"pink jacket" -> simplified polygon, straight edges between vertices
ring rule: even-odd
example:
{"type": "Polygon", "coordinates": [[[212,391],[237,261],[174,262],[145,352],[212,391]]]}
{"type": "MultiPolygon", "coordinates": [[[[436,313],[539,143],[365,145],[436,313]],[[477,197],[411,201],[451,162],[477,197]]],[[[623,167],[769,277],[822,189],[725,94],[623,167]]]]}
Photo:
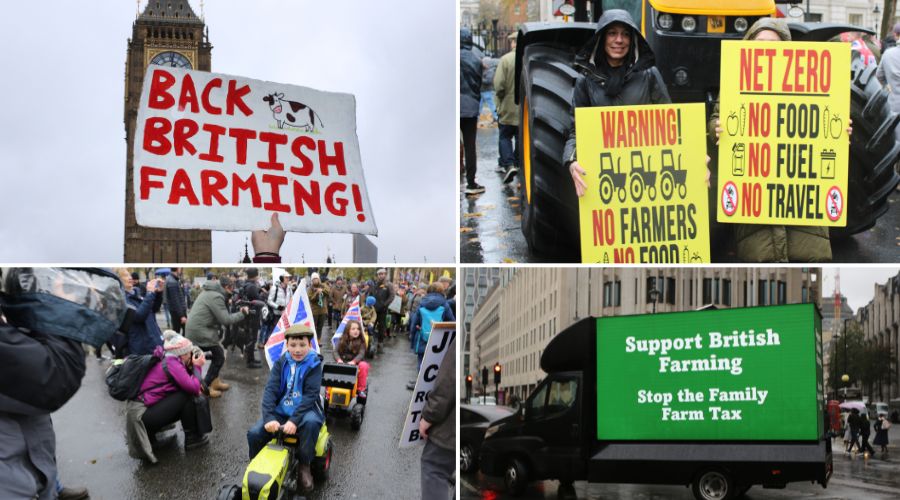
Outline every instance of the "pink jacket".
{"type": "Polygon", "coordinates": [[[149,408],[167,396],[180,390],[193,396],[201,394],[202,390],[200,371],[194,366],[193,374],[189,374],[187,369],[178,357],[162,356],[163,346],[158,346],[153,354],[162,357],[162,361],[154,365],[148,372],[141,386],[138,398],[149,408]],[[162,366],[163,362],[166,363],[170,377],[166,376],[162,366]]]}

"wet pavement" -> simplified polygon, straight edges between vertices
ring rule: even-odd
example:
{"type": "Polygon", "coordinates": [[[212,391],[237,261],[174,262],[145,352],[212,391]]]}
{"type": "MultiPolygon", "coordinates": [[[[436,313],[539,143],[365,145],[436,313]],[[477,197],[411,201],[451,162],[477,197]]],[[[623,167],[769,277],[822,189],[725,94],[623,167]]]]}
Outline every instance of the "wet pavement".
{"type": "MultiPolygon", "coordinates": [[[[753,486],[743,498],[750,499],[793,499],[810,498],[833,499],[859,499],[884,500],[900,498],[900,446],[896,445],[900,432],[895,426],[891,430],[890,438],[892,443],[889,456],[882,459],[880,454],[868,459],[860,455],[847,455],[842,451],[836,451],[833,457],[834,471],[827,488],[823,489],[820,485],[800,482],[789,484],[785,489],[765,489],[759,486],[753,486]]],[[[682,499],[686,500],[694,498],[690,488],[683,486],[641,485],[623,484],[589,484],[583,481],[574,483],[578,499],[682,499]]],[[[460,499],[502,499],[513,498],[504,492],[502,478],[489,477],[479,474],[462,474],[460,499]]],[[[545,481],[530,485],[523,496],[517,498],[530,499],[556,499],[559,482],[555,481],[545,481]]],[[[841,440],[834,440],[835,450],[843,450],[841,440]]]]}
{"type": "MultiPolygon", "coordinates": [[[[222,397],[211,401],[213,432],[208,446],[185,452],[180,424],[176,424],[176,441],[157,451],[158,465],[149,465],[128,456],[125,438],[124,404],[109,397],[103,378],[110,361],[96,359],[92,354],[87,357],[87,372],[79,391],[53,418],[57,439],[57,455],[60,477],[64,485],[89,487],[92,499],[147,499],[170,498],[213,499],[222,485],[241,482],[248,460],[246,430],[260,418],[260,402],[267,375],[267,369],[248,370],[239,352],[228,352],[221,378],[232,386],[222,397]]],[[[398,449],[399,437],[412,393],[404,385],[415,376],[416,356],[410,352],[406,338],[388,340],[383,354],[370,362],[368,407],[360,431],[351,430],[347,419],[329,419],[328,426],[333,441],[334,451],[329,478],[306,496],[310,499],[343,498],[419,498],[419,462],[421,447],[398,449]]],[[[328,361],[332,359],[329,342],[323,353],[328,361]]],[[[324,335],[331,338],[329,329],[324,335]]]]}
{"type": "MultiPolygon", "coordinates": [[[[530,252],[521,230],[521,208],[519,204],[519,186],[516,180],[507,185],[503,184],[502,174],[495,171],[497,164],[499,130],[494,126],[486,126],[482,121],[477,132],[477,153],[478,157],[477,182],[486,188],[486,193],[474,196],[466,196],[462,191],[466,183],[462,175],[460,198],[460,258],[462,263],[540,263],[548,261],[530,252]]],[[[890,208],[877,222],[873,228],[851,237],[832,241],[833,259],[838,263],[900,262],[900,191],[895,191],[888,200],[890,208]]],[[[713,261],[719,263],[737,262],[734,251],[730,244],[718,245],[714,244],[712,249],[713,261]]]]}

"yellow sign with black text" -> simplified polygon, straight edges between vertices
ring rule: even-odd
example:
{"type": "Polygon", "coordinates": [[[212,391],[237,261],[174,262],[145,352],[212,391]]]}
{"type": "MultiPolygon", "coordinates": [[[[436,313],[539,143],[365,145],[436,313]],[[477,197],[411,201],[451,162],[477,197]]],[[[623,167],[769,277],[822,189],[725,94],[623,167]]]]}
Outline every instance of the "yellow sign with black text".
{"type": "Polygon", "coordinates": [[[579,202],[582,261],[586,263],[704,263],[710,261],[706,172],[705,113],[704,104],[666,104],[659,105],[579,108],[575,110],[577,156],[579,164],[586,172],[587,191],[579,202]]]}
{"type": "Polygon", "coordinates": [[[847,132],[850,114],[850,50],[848,44],[820,42],[787,42],[723,41],[721,55],[720,118],[717,200],[717,221],[728,223],[784,224],[806,226],[846,226],[849,143],[847,132]]]}

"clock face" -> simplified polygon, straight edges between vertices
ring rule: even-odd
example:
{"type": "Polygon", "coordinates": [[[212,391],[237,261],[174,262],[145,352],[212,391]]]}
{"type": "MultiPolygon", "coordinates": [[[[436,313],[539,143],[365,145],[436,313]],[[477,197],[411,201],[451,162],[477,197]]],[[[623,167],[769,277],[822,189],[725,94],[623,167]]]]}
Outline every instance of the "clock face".
{"type": "Polygon", "coordinates": [[[192,69],[190,61],[183,55],[177,52],[168,51],[157,54],[149,63],[153,64],[189,69],[192,69]]]}

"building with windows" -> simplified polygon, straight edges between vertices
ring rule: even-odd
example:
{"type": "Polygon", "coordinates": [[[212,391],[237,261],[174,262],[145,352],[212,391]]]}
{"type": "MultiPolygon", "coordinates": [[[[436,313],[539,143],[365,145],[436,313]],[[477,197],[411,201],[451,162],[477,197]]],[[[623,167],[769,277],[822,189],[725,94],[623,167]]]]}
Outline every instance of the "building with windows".
{"type": "MultiPolygon", "coordinates": [[[[462,361],[460,368],[460,373],[475,373],[470,361],[471,351],[470,332],[473,316],[488,295],[491,289],[498,286],[501,270],[497,268],[489,268],[485,267],[477,268],[469,267],[461,269],[461,280],[462,286],[457,286],[457,319],[459,340],[457,342],[461,347],[460,354],[462,361]]],[[[460,395],[465,396],[465,377],[460,375],[460,395]]]]}
{"type": "Polygon", "coordinates": [[[718,307],[745,307],[813,301],[821,306],[821,270],[816,268],[599,268],[574,267],[570,268],[505,268],[500,271],[498,287],[472,316],[469,345],[476,346],[480,364],[489,368],[499,361],[503,369],[500,399],[514,394],[523,400],[545,376],[540,367],[540,358],[545,346],[557,333],[581,318],[690,310],[711,305],[718,307]]]}
{"type": "MultiPolygon", "coordinates": [[[[891,399],[900,398],[900,338],[898,338],[898,329],[900,329],[900,272],[883,284],[874,284],[874,297],[866,306],[859,308],[853,318],[861,326],[866,344],[876,346],[891,353],[891,363],[889,370],[893,372],[891,377],[887,377],[885,382],[873,388],[874,394],[863,394],[873,401],[882,401],[887,402],[891,399]]],[[[855,380],[855,374],[851,374],[851,380],[855,380]]]]}

